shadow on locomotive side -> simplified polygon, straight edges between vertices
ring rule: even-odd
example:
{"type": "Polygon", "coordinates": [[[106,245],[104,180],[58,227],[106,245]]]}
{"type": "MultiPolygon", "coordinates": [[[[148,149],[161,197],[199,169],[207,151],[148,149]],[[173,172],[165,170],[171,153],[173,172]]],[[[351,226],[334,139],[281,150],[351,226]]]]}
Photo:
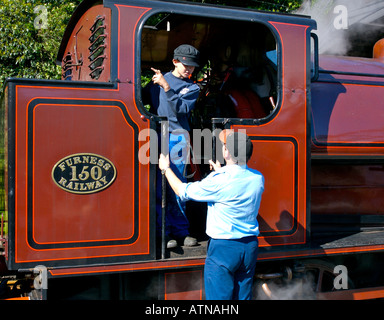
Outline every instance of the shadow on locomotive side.
{"type": "Polygon", "coordinates": [[[109,0],[95,2],[86,0],[76,10],[66,30],[58,56],[63,72],[62,81],[8,79],[2,101],[6,147],[6,173],[8,232],[4,235],[0,271],[4,297],[127,299],[204,299],[203,271],[207,240],[205,233],[206,208],[202,204],[188,203],[187,214],[191,223],[191,233],[197,236],[200,246],[163,251],[163,243],[156,238],[156,199],[158,144],[165,120],[156,114],[142,90],[152,73],[151,67],[167,72],[171,70],[172,52],[179,45],[187,42],[200,50],[201,66],[193,76],[201,92],[190,119],[190,141],[192,148],[188,170],[194,174],[192,181],[201,179],[210,172],[208,160],[217,155],[216,135],[223,129],[243,130],[251,137],[255,151],[247,165],[262,172],[265,178],[265,189],[258,217],[260,228],[260,251],[255,279],[255,297],[273,299],[309,298],[301,288],[309,287],[312,298],[331,299],[358,299],[383,297],[384,287],[382,253],[384,248],[383,207],[384,150],[382,106],[384,67],[381,55],[369,58],[318,55],[317,49],[316,22],[307,16],[273,13],[179,2],[127,0],[116,2],[109,0]],[[45,288],[33,280],[46,277],[45,288]]]}

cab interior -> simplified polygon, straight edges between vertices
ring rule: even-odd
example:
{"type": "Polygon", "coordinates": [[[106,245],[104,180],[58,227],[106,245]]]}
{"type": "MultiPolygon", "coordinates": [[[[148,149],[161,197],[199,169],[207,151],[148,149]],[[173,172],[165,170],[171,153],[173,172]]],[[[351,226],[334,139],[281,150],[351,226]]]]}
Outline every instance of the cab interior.
{"type": "Polygon", "coordinates": [[[200,67],[195,69],[193,80],[201,86],[200,97],[191,116],[191,128],[210,128],[211,118],[267,118],[275,109],[278,102],[278,94],[277,45],[274,35],[268,27],[261,23],[236,20],[220,19],[174,14],[161,13],[149,18],[142,29],[141,50],[141,75],[143,87],[149,82],[153,74],[151,67],[167,72],[172,70],[173,50],[183,43],[193,45],[201,52],[200,67]]]}

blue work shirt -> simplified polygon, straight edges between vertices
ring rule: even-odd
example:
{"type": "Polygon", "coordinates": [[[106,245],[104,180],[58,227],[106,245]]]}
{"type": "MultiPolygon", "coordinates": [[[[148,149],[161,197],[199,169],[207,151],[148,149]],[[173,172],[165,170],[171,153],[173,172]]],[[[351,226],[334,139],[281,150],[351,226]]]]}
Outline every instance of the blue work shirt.
{"type": "Polygon", "coordinates": [[[259,235],[259,227],[257,219],[262,194],[264,190],[264,178],[262,174],[256,170],[251,169],[246,166],[232,165],[227,165],[210,174],[204,179],[198,182],[188,183],[184,183],[180,189],[179,188],[181,201],[191,200],[208,203],[207,222],[206,232],[209,237],[216,239],[238,239],[249,236],[259,235]]]}
{"type": "Polygon", "coordinates": [[[175,77],[171,71],[163,75],[171,89],[165,92],[161,87],[159,97],[159,104],[157,110],[158,115],[167,117],[169,122],[169,128],[170,132],[179,129],[190,130],[188,120],[190,112],[195,106],[196,101],[199,95],[200,87],[189,79],[183,79],[175,77]]]}

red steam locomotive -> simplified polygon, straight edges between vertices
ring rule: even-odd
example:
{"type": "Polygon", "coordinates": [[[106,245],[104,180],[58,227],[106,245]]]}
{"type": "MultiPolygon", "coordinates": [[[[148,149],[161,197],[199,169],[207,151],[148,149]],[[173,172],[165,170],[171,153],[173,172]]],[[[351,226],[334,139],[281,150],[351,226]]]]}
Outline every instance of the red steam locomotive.
{"type": "MultiPolygon", "coordinates": [[[[64,77],[60,81],[7,79],[2,101],[6,169],[7,211],[1,227],[7,226],[7,233],[3,232],[0,262],[0,297],[14,297],[60,299],[72,298],[121,299],[204,299],[203,270],[206,246],[204,206],[193,203],[188,204],[191,232],[198,237],[200,246],[167,250],[156,237],[156,173],[157,144],[147,133],[157,131],[162,120],[146,105],[142,81],[153,66],[165,72],[171,63],[173,49],[179,44],[188,43],[200,49],[203,64],[195,75],[202,92],[191,119],[192,128],[198,130],[222,128],[245,129],[253,142],[255,151],[248,165],[264,173],[266,184],[259,215],[260,234],[260,250],[255,281],[255,298],[369,299],[384,296],[383,254],[384,250],[384,115],[382,98],[384,91],[384,66],[380,47],[373,59],[318,55],[315,21],[306,16],[273,13],[189,3],[145,0],[86,0],[78,7],[68,25],[58,55],[64,77]]],[[[208,151],[195,149],[192,166],[198,179],[208,172],[208,151]]],[[[202,137],[193,136],[193,145],[215,144],[202,137]]]]}

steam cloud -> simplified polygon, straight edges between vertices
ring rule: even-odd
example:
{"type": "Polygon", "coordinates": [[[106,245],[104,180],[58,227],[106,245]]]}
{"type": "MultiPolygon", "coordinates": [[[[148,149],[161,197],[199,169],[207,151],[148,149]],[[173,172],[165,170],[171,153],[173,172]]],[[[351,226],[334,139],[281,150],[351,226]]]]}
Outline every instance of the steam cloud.
{"type": "Polygon", "coordinates": [[[330,54],[345,55],[348,51],[351,45],[348,38],[351,34],[351,29],[355,32],[362,33],[361,26],[369,24],[374,24],[376,20],[381,19],[384,15],[384,2],[381,0],[305,0],[300,8],[294,13],[308,15],[317,21],[317,30],[313,31],[318,35],[319,41],[319,54],[330,54]],[[345,31],[349,28],[349,32],[345,31]]]}
{"type": "Polygon", "coordinates": [[[281,280],[279,281],[268,281],[266,287],[264,286],[262,281],[258,282],[254,288],[255,292],[255,298],[258,300],[316,300],[317,296],[314,285],[314,279],[313,275],[308,274],[301,278],[288,281],[281,280]]]}

